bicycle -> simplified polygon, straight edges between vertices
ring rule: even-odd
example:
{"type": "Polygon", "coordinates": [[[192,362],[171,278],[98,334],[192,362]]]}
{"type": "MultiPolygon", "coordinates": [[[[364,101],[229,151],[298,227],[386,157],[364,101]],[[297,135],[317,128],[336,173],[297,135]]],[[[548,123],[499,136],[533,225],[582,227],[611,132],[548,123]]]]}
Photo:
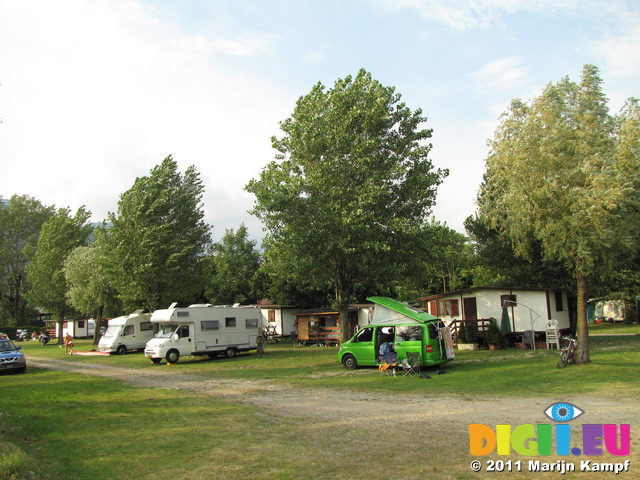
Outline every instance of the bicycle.
{"type": "Polygon", "coordinates": [[[570,363],[574,363],[574,354],[577,344],[577,340],[573,338],[569,337],[562,337],[562,339],[568,341],[567,345],[561,348],[557,364],[557,368],[562,368],[570,363]]]}

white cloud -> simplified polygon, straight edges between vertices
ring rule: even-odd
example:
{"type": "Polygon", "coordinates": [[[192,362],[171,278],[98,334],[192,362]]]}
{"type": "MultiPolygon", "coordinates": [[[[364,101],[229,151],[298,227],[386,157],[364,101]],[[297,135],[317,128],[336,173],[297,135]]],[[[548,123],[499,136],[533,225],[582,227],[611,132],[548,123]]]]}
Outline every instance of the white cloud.
{"type": "Polygon", "coordinates": [[[220,37],[216,37],[211,44],[213,50],[219,52],[230,55],[245,56],[258,56],[266,54],[270,52],[279,39],[278,35],[268,34],[258,34],[256,35],[243,35],[237,40],[231,40],[220,37]]]}
{"type": "MultiPolygon", "coordinates": [[[[131,187],[136,177],[144,175],[171,153],[183,170],[193,163],[202,175],[207,192],[204,199],[209,222],[220,228],[237,228],[242,221],[248,223],[253,220],[246,212],[252,205],[247,195],[237,196],[232,209],[240,215],[231,226],[217,223],[230,220],[227,214],[230,208],[220,195],[225,192],[240,191],[273,157],[269,139],[277,130],[277,122],[288,115],[291,103],[282,99],[281,92],[268,88],[255,79],[240,78],[217,67],[213,56],[220,45],[198,36],[178,38],[158,24],[150,11],[131,1],[86,2],[79,0],[4,2],[0,8],[0,108],[4,122],[0,128],[0,195],[29,194],[48,204],[75,208],[86,204],[96,222],[106,218],[107,211],[116,211],[119,195],[131,187]]],[[[257,55],[267,52],[275,38],[258,35],[243,39],[245,48],[227,46],[226,54],[257,55]]]]}
{"type": "Polygon", "coordinates": [[[471,73],[471,77],[479,83],[475,88],[480,90],[485,89],[502,89],[510,88],[521,85],[527,76],[527,72],[526,68],[522,67],[520,60],[516,57],[508,57],[492,61],[484,65],[479,69],[471,73]]]}
{"type": "Polygon", "coordinates": [[[491,28],[501,23],[505,14],[514,14],[519,12],[549,15],[560,12],[566,15],[580,15],[587,11],[593,14],[600,14],[604,8],[613,9],[612,5],[625,4],[625,0],[609,0],[609,7],[604,7],[604,3],[596,0],[445,0],[371,0],[369,2],[389,11],[398,11],[407,9],[416,11],[422,18],[439,23],[448,29],[462,31],[491,28]]]}

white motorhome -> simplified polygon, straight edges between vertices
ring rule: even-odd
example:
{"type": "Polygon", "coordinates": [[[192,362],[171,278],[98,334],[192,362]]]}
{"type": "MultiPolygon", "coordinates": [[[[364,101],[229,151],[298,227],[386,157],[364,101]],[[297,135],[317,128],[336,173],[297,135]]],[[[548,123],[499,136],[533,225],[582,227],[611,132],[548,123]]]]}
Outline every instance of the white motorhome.
{"type": "Polygon", "coordinates": [[[198,304],[183,308],[176,308],[173,303],[170,308],[153,312],[151,322],[159,325],[160,329],[156,337],[148,341],[145,350],[145,356],[158,364],[164,357],[168,363],[175,364],[181,356],[205,356],[214,357],[223,353],[230,359],[240,352],[256,350],[261,311],[256,307],[234,306],[213,306],[209,304],[198,304]]]}
{"type": "Polygon", "coordinates": [[[101,338],[98,345],[98,351],[102,352],[115,353],[122,355],[131,350],[142,350],[148,341],[154,337],[154,330],[153,325],[150,320],[151,313],[143,313],[143,310],[137,310],[130,315],[114,318],[109,321],[107,330],[101,338]]]}

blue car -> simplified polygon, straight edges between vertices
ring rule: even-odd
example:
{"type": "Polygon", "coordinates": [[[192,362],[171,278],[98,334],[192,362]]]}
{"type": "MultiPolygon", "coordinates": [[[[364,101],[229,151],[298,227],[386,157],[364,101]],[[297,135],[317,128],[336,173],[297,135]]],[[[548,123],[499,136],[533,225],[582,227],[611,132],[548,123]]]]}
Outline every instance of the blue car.
{"type": "Polygon", "coordinates": [[[13,371],[17,373],[26,373],[27,365],[26,359],[23,353],[19,351],[21,347],[17,347],[10,339],[0,339],[0,372],[9,371],[13,371]]]}

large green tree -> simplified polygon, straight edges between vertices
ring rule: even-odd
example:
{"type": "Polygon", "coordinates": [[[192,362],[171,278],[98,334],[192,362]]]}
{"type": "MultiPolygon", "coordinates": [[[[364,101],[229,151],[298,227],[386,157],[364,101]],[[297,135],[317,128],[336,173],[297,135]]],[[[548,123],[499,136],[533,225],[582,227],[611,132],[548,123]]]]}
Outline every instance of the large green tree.
{"type": "Polygon", "coordinates": [[[248,239],[248,230],[243,223],[237,230],[227,229],[221,241],[214,244],[213,249],[213,255],[211,259],[212,270],[207,295],[211,303],[218,304],[251,303],[257,303],[257,298],[254,284],[260,263],[260,254],[256,248],[256,241],[248,239]]]}
{"type": "Polygon", "coordinates": [[[631,100],[619,117],[610,116],[597,68],[588,64],[583,70],[579,85],[566,78],[546,87],[541,95],[528,104],[516,99],[501,119],[486,162],[487,169],[479,197],[479,212],[512,243],[516,253],[525,257],[530,256],[532,245],[538,242],[545,258],[562,261],[574,275],[577,294],[577,363],[590,362],[589,354],[586,309],[588,280],[590,276],[607,270],[621,250],[632,250],[637,246],[638,206],[637,190],[640,185],[638,110],[637,102],[631,100]]]}
{"type": "Polygon", "coordinates": [[[292,116],[279,124],[284,137],[272,137],[272,145],[279,153],[274,161],[264,168],[259,178],[249,182],[246,189],[257,197],[252,213],[263,221],[268,232],[270,245],[277,250],[282,268],[280,274],[316,284],[322,289],[330,282],[335,293],[335,305],[343,318],[342,339],[348,338],[347,307],[358,283],[384,282],[398,273],[403,264],[411,261],[403,246],[427,218],[435,201],[436,189],[448,172],[434,168],[427,156],[432,146],[426,142],[433,132],[420,126],[427,120],[419,109],[412,112],[401,100],[394,88],[384,86],[372,78],[370,73],[362,70],[355,76],[337,80],[330,90],[319,83],[298,100],[292,116]]]}
{"type": "Polygon", "coordinates": [[[54,214],[54,208],[42,206],[41,202],[32,197],[14,195],[7,201],[3,200],[0,204],[0,324],[10,321],[15,325],[26,325],[31,318],[33,309],[29,308],[26,295],[30,287],[26,272],[30,254],[35,250],[42,225],[54,214]]]}
{"type": "Polygon", "coordinates": [[[70,252],[64,264],[64,272],[68,287],[67,296],[72,306],[78,311],[83,314],[95,317],[95,329],[93,341],[94,345],[98,344],[100,336],[100,328],[103,324],[103,315],[109,306],[113,309],[118,304],[115,291],[97,261],[97,249],[90,246],[79,246],[70,252]]]}
{"type": "Polygon", "coordinates": [[[61,208],[48,220],[43,224],[37,244],[37,249],[32,261],[27,268],[27,275],[33,287],[28,294],[29,302],[55,315],[58,323],[58,343],[63,344],[63,323],[66,315],[73,311],[66,295],[68,287],[64,273],[64,263],[73,249],[87,243],[92,231],[91,225],[87,223],[91,214],[82,207],[71,217],[70,210],[66,208],[61,208]]]}
{"type": "Polygon", "coordinates": [[[117,214],[109,213],[108,224],[96,231],[96,245],[98,249],[98,259],[113,286],[116,290],[126,309],[144,308],[154,310],[174,302],[192,302],[204,290],[203,259],[210,246],[210,227],[203,221],[204,213],[201,201],[204,189],[199,173],[191,165],[182,175],[173,156],[169,156],[152,169],[149,176],[137,178],[131,188],[120,196],[117,214]]]}

